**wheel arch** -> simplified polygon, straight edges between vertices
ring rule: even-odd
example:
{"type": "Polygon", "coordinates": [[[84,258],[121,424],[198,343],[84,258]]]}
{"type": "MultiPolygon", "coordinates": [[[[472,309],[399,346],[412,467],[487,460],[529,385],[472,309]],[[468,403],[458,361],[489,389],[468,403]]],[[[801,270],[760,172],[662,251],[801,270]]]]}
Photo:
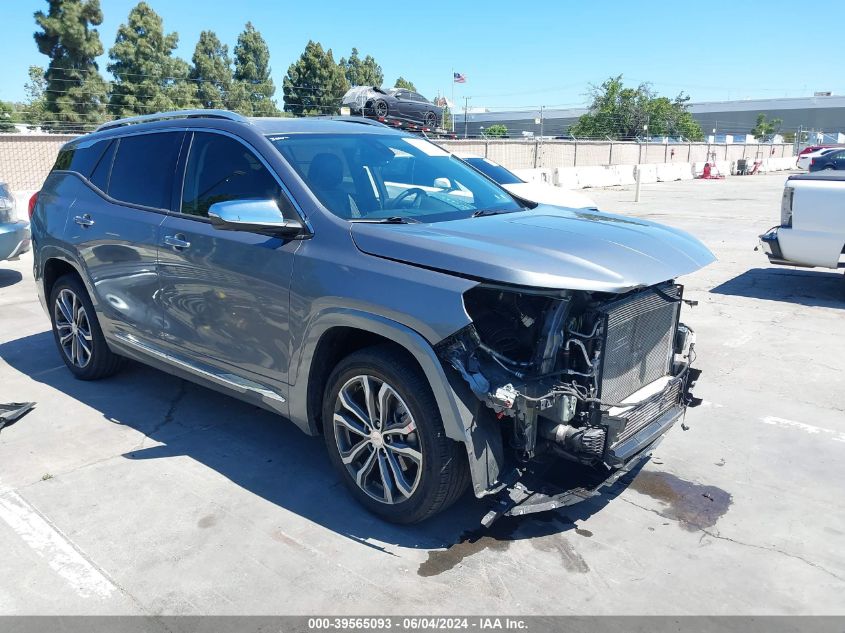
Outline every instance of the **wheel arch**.
{"type": "MultiPolygon", "coordinates": [[[[86,286],[86,290],[88,289],[78,268],[66,259],[59,257],[50,257],[44,261],[43,268],[43,285],[45,297],[49,300],[53,287],[58,279],[69,274],[75,275],[86,286]]],[[[89,290],[89,296],[91,295],[89,290]]]]}
{"type": "Polygon", "coordinates": [[[321,401],[327,379],[339,360],[353,352],[377,344],[389,344],[402,353],[422,371],[432,391],[448,438],[465,443],[467,439],[463,418],[456,396],[432,347],[420,334],[404,325],[381,316],[365,313],[352,309],[336,308],[315,317],[305,335],[296,366],[291,372],[290,407],[291,420],[306,432],[315,435],[321,432],[321,401]]]}

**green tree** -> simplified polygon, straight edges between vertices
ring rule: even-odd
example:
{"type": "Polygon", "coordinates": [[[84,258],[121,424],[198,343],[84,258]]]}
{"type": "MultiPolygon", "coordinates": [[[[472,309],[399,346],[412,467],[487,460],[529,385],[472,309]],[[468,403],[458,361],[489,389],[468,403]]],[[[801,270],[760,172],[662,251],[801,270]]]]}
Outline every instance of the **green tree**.
{"type": "Polygon", "coordinates": [[[202,31],[192,57],[192,65],[189,75],[189,79],[196,84],[196,95],[201,108],[228,108],[232,101],[237,101],[231,93],[233,85],[233,75],[227,46],[221,43],[214,31],[202,31]]]}
{"type": "Polygon", "coordinates": [[[188,67],[184,61],[173,57],[172,53],[178,43],[178,33],[165,34],[161,17],[145,2],[141,2],[130,11],[126,23],[119,27],[115,43],[109,52],[111,63],[106,67],[115,77],[110,97],[110,114],[121,117],[146,114],[191,105],[191,99],[184,103],[183,93],[191,90],[193,86],[186,86],[188,67]]]}
{"type": "Polygon", "coordinates": [[[46,97],[45,93],[46,87],[45,70],[41,67],[33,65],[29,67],[28,72],[29,79],[25,84],[24,89],[26,96],[24,120],[31,128],[39,127],[46,118],[46,97]]]}
{"type": "Polygon", "coordinates": [[[17,132],[17,128],[15,128],[15,123],[19,122],[16,105],[12,102],[0,101],[0,133],[13,133],[17,132]]]}
{"type": "Polygon", "coordinates": [[[397,79],[394,85],[395,89],[396,88],[404,89],[416,92],[416,88],[413,83],[407,80],[401,76],[397,78],[397,79]]]}
{"type": "Polygon", "coordinates": [[[501,124],[495,124],[486,129],[485,133],[486,137],[501,138],[507,137],[508,133],[508,129],[505,125],[501,124]]]}
{"type": "Polygon", "coordinates": [[[774,118],[769,121],[765,113],[759,113],[757,117],[755,126],[750,132],[751,135],[758,138],[767,139],[773,136],[779,132],[782,124],[782,119],[778,118],[774,118]]]}
{"type": "Polygon", "coordinates": [[[372,56],[368,55],[362,60],[359,55],[358,49],[353,47],[350,57],[347,59],[341,58],[339,64],[343,69],[347,82],[352,86],[375,86],[380,87],[384,80],[382,69],[372,56]]]}
{"type": "Polygon", "coordinates": [[[46,86],[45,110],[51,120],[45,123],[45,127],[52,130],[80,131],[102,121],[105,111],[107,84],[100,74],[95,58],[104,52],[98,31],[94,28],[102,23],[103,17],[98,0],[48,0],[49,7],[47,13],[38,10],[34,15],[37,25],[42,29],[33,35],[40,52],[51,59],[45,74],[46,86]]]}
{"type": "Polygon", "coordinates": [[[625,88],[621,75],[607,79],[601,86],[592,86],[592,103],[587,114],[580,117],[578,122],[569,129],[570,134],[577,137],[630,139],[642,136],[645,130],[644,126],[648,126],[648,135],[664,136],[682,136],[691,140],[702,140],[703,134],[700,126],[687,110],[689,97],[681,93],[674,100],[656,95],[648,83],[643,83],[635,88],[625,88]]]}
{"type": "Polygon", "coordinates": [[[273,97],[276,89],[272,79],[269,63],[269,49],[265,40],[250,22],[246,23],[244,31],[239,35],[234,51],[234,90],[231,101],[231,108],[250,116],[276,116],[279,112],[273,97]]]}
{"type": "Polygon", "coordinates": [[[342,67],[334,61],[331,49],[324,51],[320,43],[309,40],[299,59],[290,66],[283,81],[284,109],[296,115],[311,114],[331,115],[338,113],[342,96],[350,88],[342,67]]]}

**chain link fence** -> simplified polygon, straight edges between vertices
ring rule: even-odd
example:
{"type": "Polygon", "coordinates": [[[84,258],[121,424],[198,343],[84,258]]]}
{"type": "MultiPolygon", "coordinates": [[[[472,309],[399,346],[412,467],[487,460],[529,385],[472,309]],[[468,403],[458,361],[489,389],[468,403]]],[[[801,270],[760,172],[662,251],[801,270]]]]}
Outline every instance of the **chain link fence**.
{"type": "MultiPolygon", "coordinates": [[[[508,140],[471,140],[441,140],[437,142],[449,151],[486,157],[511,169],[550,168],[591,166],[705,162],[747,160],[788,157],[794,155],[793,144],[733,144],[677,143],[665,144],[605,141],[582,141],[526,139],[508,140]]],[[[39,189],[54,163],[60,146],[75,137],[71,135],[45,135],[8,134],[0,136],[0,181],[6,182],[14,192],[39,189]]]]}
{"type": "Polygon", "coordinates": [[[441,140],[437,143],[449,151],[461,154],[471,154],[488,158],[510,169],[548,168],[593,166],[730,161],[745,159],[750,161],[794,156],[794,145],[789,143],[771,144],[648,143],[616,141],[560,140],[488,140],[470,139],[466,140],[441,140]]]}

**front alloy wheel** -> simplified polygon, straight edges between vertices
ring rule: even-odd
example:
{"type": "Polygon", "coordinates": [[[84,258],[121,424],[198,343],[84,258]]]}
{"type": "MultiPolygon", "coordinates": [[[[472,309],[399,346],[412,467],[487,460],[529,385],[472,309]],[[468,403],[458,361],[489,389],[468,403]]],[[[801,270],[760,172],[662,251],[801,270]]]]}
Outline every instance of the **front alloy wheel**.
{"type": "Polygon", "coordinates": [[[333,421],[334,436],[341,459],[349,474],[364,493],[380,503],[394,504],[410,498],[417,488],[422,473],[423,457],[414,419],[406,405],[393,387],[373,376],[357,375],[347,381],[340,389],[335,402],[333,421]]]}
{"type": "Polygon", "coordinates": [[[353,496],[369,510],[387,520],[399,523],[417,523],[446,508],[461,496],[470,481],[464,444],[448,439],[430,384],[411,356],[396,346],[385,344],[359,350],[340,360],[327,380],[322,407],[323,434],[332,464],[353,496]]]}
{"type": "Polygon", "coordinates": [[[54,306],[54,318],[59,344],[67,359],[73,366],[83,369],[91,362],[93,339],[88,315],[82,302],[76,294],[69,288],[64,288],[57,295],[54,306]]]}

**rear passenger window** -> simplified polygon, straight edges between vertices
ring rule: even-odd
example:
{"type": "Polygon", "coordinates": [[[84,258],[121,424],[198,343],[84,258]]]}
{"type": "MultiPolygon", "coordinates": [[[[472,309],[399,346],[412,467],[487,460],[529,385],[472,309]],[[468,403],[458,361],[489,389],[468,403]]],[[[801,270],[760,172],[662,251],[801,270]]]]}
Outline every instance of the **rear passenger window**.
{"type": "Polygon", "coordinates": [[[284,216],[294,215],[292,206],[275,179],[255,154],[239,141],[223,135],[199,132],[194,134],[187,163],[182,196],[181,213],[207,218],[210,205],[219,202],[233,200],[275,200],[284,216]]]}
{"type": "Polygon", "coordinates": [[[145,134],[120,138],[108,183],[108,192],[110,196],[120,201],[149,207],[169,209],[174,172],[183,132],[168,132],[145,134]]]}
{"type": "Polygon", "coordinates": [[[103,156],[109,149],[112,144],[112,139],[107,139],[92,143],[82,142],[68,148],[63,148],[60,152],[54,167],[55,170],[75,171],[84,177],[89,178],[92,172],[103,156]]]}

